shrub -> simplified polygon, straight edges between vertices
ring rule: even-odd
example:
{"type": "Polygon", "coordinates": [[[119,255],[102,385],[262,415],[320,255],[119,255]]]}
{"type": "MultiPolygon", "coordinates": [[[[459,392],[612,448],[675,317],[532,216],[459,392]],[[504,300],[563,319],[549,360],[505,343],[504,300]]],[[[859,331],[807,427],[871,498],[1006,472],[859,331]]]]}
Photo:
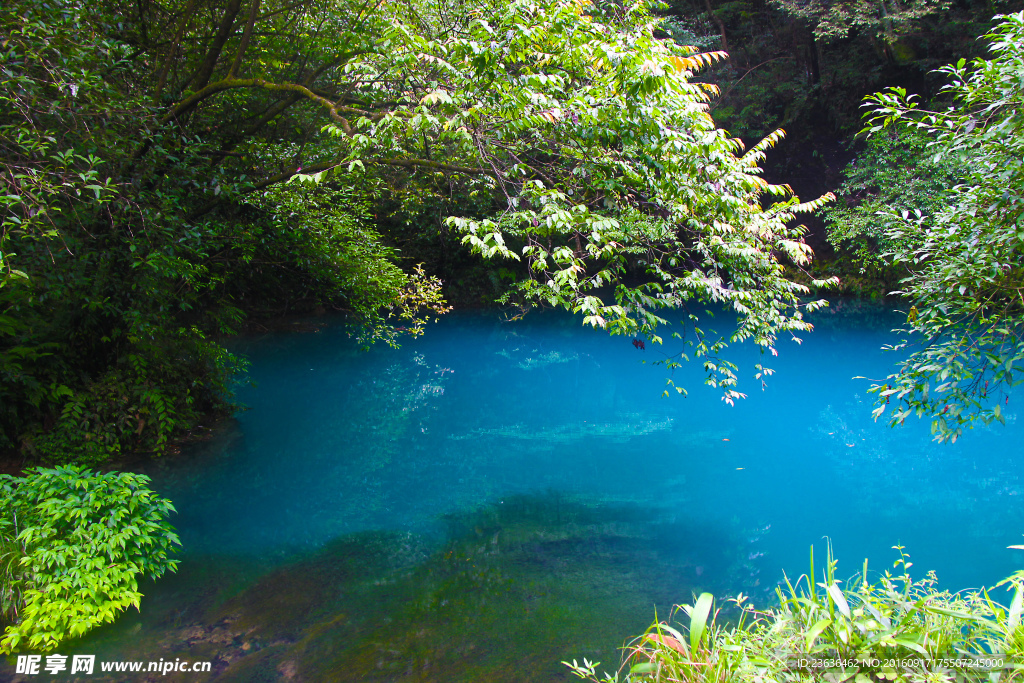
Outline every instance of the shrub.
{"type": "Polygon", "coordinates": [[[34,468],[23,479],[0,474],[0,598],[4,612],[0,617],[10,622],[0,642],[0,653],[10,653],[20,648],[52,650],[64,639],[80,636],[96,626],[110,622],[131,604],[138,608],[142,596],[138,584],[139,575],[157,578],[169,569],[174,572],[178,562],[169,558],[175,545],[181,544],[166,518],[174,509],[171,503],[147,488],[148,477],[131,473],[96,474],[78,467],[61,467],[53,469],[34,468]]]}
{"type": "MultiPolygon", "coordinates": [[[[869,135],[891,128],[925,138],[934,162],[962,168],[962,176],[930,213],[927,204],[909,211],[895,205],[879,228],[890,250],[882,256],[889,264],[908,270],[899,287],[910,308],[898,343],[887,347],[902,354],[896,371],[868,390],[876,396],[875,419],[887,412],[892,427],[913,416],[930,418],[936,441],[956,440],[965,430],[978,423],[1006,422],[1003,413],[1011,389],[1024,381],[1017,370],[1024,359],[1024,275],[1021,241],[1024,212],[1024,84],[1020,74],[1024,57],[1024,12],[997,17],[1000,22],[987,37],[991,59],[961,60],[938,71],[949,83],[942,90],[953,102],[944,110],[925,110],[905,89],[893,88],[869,97],[869,135]]],[[[920,201],[911,197],[907,209],[920,201]]]]}

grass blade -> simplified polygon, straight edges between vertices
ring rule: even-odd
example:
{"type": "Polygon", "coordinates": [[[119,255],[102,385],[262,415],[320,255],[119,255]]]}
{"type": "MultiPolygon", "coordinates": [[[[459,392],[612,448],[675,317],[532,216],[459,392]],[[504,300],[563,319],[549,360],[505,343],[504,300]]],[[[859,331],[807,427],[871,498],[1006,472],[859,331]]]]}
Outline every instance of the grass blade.
{"type": "Polygon", "coordinates": [[[851,611],[848,603],[841,589],[834,583],[831,583],[826,589],[828,594],[839,610],[846,618],[851,618],[851,611]]]}
{"type": "Polygon", "coordinates": [[[705,592],[700,595],[691,614],[690,631],[690,639],[691,651],[696,651],[702,640],[705,633],[707,621],[713,602],[713,595],[705,592]]]}
{"type": "Polygon", "coordinates": [[[816,637],[823,632],[826,628],[832,624],[832,619],[824,618],[814,624],[808,632],[805,640],[807,649],[810,649],[816,637]]]}
{"type": "Polygon", "coordinates": [[[1015,631],[1021,622],[1021,614],[1024,607],[1024,591],[1022,591],[1022,585],[1018,584],[1015,591],[1009,610],[1007,622],[1007,626],[1009,633],[1015,631]]]}

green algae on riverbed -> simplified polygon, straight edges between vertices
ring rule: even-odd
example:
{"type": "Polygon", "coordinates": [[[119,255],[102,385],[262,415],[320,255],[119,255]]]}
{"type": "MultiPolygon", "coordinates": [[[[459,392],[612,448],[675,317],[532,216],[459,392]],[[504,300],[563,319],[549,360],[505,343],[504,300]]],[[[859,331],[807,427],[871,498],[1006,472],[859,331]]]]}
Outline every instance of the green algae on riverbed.
{"type": "Polygon", "coordinates": [[[701,544],[698,530],[690,530],[695,542],[669,558],[652,549],[651,536],[668,533],[678,539],[678,524],[635,506],[595,506],[553,495],[510,497],[468,514],[447,516],[449,541],[435,547],[407,532],[364,532],[343,537],[306,556],[256,577],[225,559],[193,558],[177,578],[190,586],[174,593],[186,603],[145,604],[146,618],[133,624],[123,623],[96,635],[96,643],[117,643],[120,658],[214,661],[212,675],[178,674],[181,680],[255,681],[518,681],[569,680],[560,661],[584,656],[611,664],[619,662],[622,633],[643,630],[656,610],[666,614],[673,602],[698,590],[719,588],[708,581],[745,568],[731,566],[721,544],[701,544]],[[223,592],[233,572],[246,586],[216,603],[210,600],[210,584],[223,592]]]}

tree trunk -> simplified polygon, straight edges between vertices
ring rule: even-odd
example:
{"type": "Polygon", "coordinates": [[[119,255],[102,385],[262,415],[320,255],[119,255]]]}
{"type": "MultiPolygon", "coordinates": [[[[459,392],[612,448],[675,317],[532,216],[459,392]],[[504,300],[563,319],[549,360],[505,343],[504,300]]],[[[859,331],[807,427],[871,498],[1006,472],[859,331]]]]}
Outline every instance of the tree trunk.
{"type": "Polygon", "coordinates": [[[810,85],[817,85],[820,81],[820,69],[818,49],[815,38],[813,29],[808,28],[808,40],[807,45],[810,85]]]}
{"type": "Polygon", "coordinates": [[[709,0],[704,0],[705,6],[711,20],[715,22],[719,29],[721,38],[721,49],[724,51],[729,52],[729,46],[725,26],[721,18],[716,15],[713,10],[709,0]]]}

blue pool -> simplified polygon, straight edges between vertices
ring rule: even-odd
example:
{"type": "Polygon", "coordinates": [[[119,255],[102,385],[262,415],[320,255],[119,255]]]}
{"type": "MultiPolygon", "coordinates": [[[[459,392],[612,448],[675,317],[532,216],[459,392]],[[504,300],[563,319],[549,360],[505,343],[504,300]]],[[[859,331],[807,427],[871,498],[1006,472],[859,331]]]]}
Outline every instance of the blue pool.
{"type": "Polygon", "coordinates": [[[955,444],[935,444],[924,422],[894,430],[871,420],[867,377],[883,378],[896,359],[879,350],[901,318],[880,308],[846,302],[814,317],[817,328],[800,345],[783,339],[766,389],[751,377],[757,356],[751,348],[736,350],[745,400],[726,406],[696,366],[676,370],[673,380],[690,394],[663,398],[668,370],[652,362],[680,349],[677,341],[635,349],[630,340],[585,329],[572,316],[539,313],[511,323],[498,312],[453,313],[401,348],[360,352],[340,324],[327,324],[316,333],[277,333],[237,340],[232,349],[251,360],[250,380],[238,390],[247,410],[180,455],[142,464],[157,490],[174,501],[183,548],[179,573],[148,586],[142,608],[73,647],[123,658],[213,659],[215,680],[516,681],[571,680],[560,660],[587,657],[615,667],[624,640],[704,589],[726,598],[741,591],[767,606],[780,579],[807,571],[808,547],[832,541],[841,576],[893,566],[895,544],[906,546],[918,575],[935,569],[941,586],[954,590],[993,584],[1024,564],[1022,552],[1006,549],[1024,535],[1024,450],[1013,398],[1006,407],[1007,424],[973,430],[955,444]]]}

